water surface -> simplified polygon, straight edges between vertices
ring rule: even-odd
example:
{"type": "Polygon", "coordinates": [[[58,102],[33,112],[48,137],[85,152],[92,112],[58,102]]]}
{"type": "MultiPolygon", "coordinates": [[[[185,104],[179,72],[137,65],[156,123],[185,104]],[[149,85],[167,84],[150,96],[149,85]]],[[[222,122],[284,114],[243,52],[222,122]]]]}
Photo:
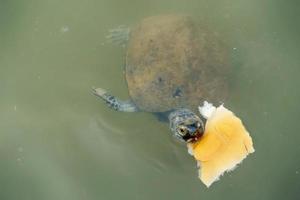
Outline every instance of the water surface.
{"type": "Polygon", "coordinates": [[[76,0],[28,1],[2,0],[0,4],[0,121],[0,199],[11,200],[20,199],[24,200],[141,199],[244,199],[300,199],[300,135],[298,131],[300,114],[299,101],[300,72],[299,49],[300,51],[298,1],[263,0],[245,1],[217,1],[191,0],[187,1],[171,0],[160,1],[134,0],[125,1],[117,0],[92,0],[82,1],[76,0]],[[256,152],[248,158],[234,172],[227,174],[208,189],[197,179],[197,169],[192,157],[187,154],[185,146],[175,141],[171,136],[166,124],[157,121],[155,117],[148,113],[121,113],[113,112],[90,94],[90,87],[100,86],[123,98],[128,98],[127,90],[122,70],[124,63],[125,49],[105,42],[105,37],[109,29],[121,25],[131,25],[148,16],[166,13],[185,13],[208,24],[224,36],[224,40],[228,43],[235,69],[232,75],[232,87],[228,107],[242,118],[253,138],[256,152]]]}

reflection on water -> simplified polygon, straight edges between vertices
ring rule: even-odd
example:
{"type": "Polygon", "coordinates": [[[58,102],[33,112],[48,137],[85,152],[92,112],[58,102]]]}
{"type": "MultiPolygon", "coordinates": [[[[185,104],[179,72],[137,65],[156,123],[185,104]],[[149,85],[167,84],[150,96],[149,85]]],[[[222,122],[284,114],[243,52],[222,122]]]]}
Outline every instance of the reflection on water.
{"type": "Polygon", "coordinates": [[[0,88],[1,92],[0,107],[0,162],[0,182],[1,188],[0,199],[121,199],[250,199],[297,199],[300,194],[300,150],[297,124],[300,115],[298,103],[299,96],[299,28],[296,24],[299,18],[297,1],[246,1],[214,2],[190,0],[186,1],[116,1],[82,1],[56,0],[45,2],[33,0],[23,2],[11,0],[0,2],[0,88]],[[159,122],[150,113],[118,113],[110,110],[90,94],[90,87],[101,86],[108,89],[120,97],[127,98],[126,84],[122,72],[125,49],[104,43],[107,30],[116,26],[134,24],[144,17],[162,13],[187,13],[208,23],[222,33],[230,45],[235,66],[229,107],[241,116],[253,136],[256,152],[244,161],[243,165],[214,185],[208,191],[197,178],[195,162],[187,153],[185,147],[172,139],[166,124],[159,122]]]}

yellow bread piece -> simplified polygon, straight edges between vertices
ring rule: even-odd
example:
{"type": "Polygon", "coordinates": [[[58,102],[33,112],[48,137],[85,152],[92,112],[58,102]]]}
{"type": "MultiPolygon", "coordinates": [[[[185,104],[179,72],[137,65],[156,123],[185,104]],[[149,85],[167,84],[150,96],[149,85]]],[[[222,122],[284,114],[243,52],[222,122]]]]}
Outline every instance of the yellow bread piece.
{"type": "Polygon", "coordinates": [[[222,175],[225,171],[229,171],[234,169],[236,165],[240,163],[249,153],[253,153],[254,151],[252,140],[249,134],[243,125],[240,119],[233,114],[232,112],[221,105],[216,109],[208,119],[205,126],[205,132],[203,136],[197,141],[193,143],[189,143],[188,146],[200,166],[199,171],[199,177],[204,184],[208,187],[215,181],[217,181],[220,175],[222,175]]]}

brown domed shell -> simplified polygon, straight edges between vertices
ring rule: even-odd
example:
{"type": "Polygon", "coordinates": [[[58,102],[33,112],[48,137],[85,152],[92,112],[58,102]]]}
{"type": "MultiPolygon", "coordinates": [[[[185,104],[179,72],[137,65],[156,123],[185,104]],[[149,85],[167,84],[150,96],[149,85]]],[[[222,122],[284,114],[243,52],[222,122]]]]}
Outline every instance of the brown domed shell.
{"type": "Polygon", "coordinates": [[[166,15],[150,17],[145,19],[131,30],[126,59],[126,78],[130,96],[137,106],[143,111],[156,112],[162,112],[181,107],[189,108],[195,110],[200,103],[204,101],[217,102],[224,101],[227,94],[228,86],[226,78],[229,70],[228,57],[228,51],[218,38],[216,33],[209,31],[207,27],[197,24],[191,17],[182,15],[166,15]]]}

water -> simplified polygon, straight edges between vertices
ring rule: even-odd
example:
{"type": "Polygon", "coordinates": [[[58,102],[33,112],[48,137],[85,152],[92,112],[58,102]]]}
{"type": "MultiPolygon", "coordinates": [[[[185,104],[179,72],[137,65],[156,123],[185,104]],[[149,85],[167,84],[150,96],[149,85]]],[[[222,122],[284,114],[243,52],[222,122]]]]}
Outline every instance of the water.
{"type": "Polygon", "coordinates": [[[31,0],[24,1],[10,0],[1,0],[0,5],[0,86],[1,95],[0,104],[0,199],[10,200],[19,199],[69,200],[96,199],[199,199],[300,199],[300,137],[298,130],[300,111],[298,100],[300,96],[299,87],[299,49],[300,51],[298,1],[265,0],[261,1],[239,1],[235,0],[228,2],[191,0],[187,1],[107,0],[96,1],[62,0],[43,1],[31,0]],[[187,13],[210,24],[223,34],[230,46],[232,57],[236,67],[229,107],[241,117],[252,135],[256,152],[244,161],[242,165],[233,172],[226,175],[208,189],[197,179],[196,164],[188,154],[185,147],[173,140],[166,125],[159,122],[150,113],[118,113],[110,110],[90,94],[90,87],[100,86],[123,98],[127,98],[127,90],[122,71],[125,49],[105,43],[105,37],[108,29],[123,25],[132,25],[144,17],[164,13],[187,13]]]}

